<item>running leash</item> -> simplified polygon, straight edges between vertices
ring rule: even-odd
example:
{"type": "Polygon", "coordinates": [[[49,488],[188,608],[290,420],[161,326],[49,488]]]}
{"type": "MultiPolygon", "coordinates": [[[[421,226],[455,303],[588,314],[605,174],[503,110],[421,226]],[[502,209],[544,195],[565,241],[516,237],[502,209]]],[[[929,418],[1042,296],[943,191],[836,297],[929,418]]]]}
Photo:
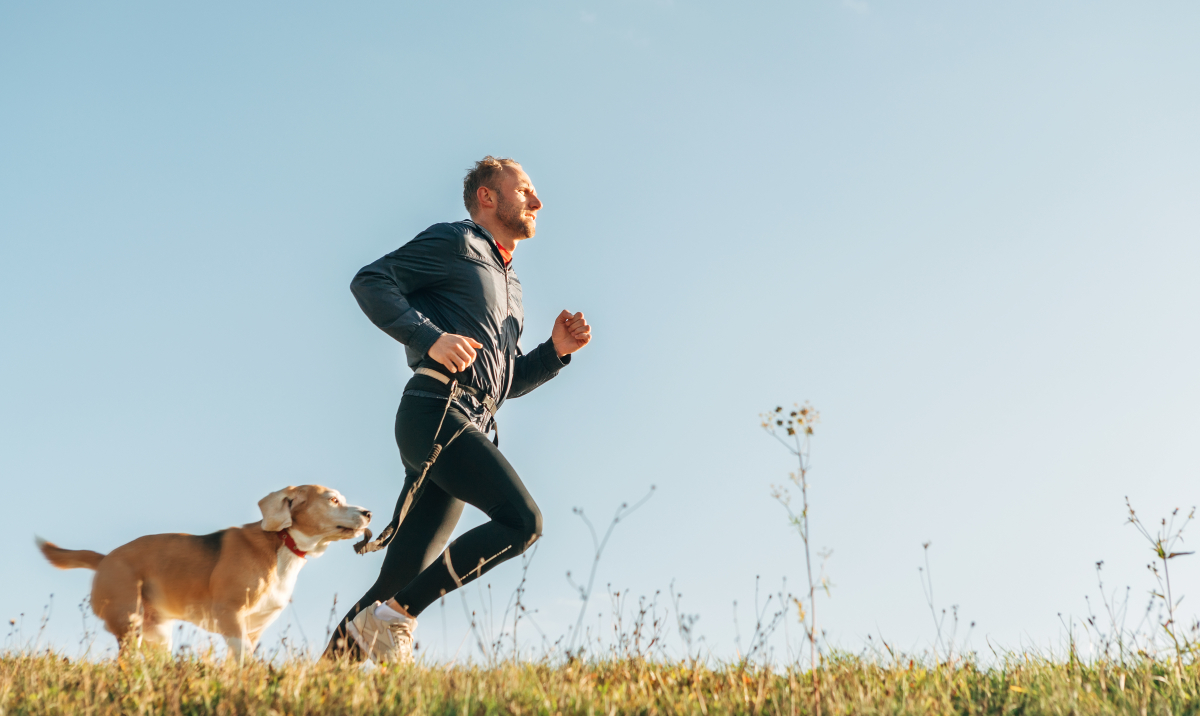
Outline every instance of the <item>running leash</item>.
{"type": "MultiPolygon", "coordinates": [[[[421,496],[427,474],[441,452],[466,430],[472,424],[468,421],[443,443],[437,442],[446,418],[453,401],[464,395],[470,395],[483,404],[490,417],[494,416],[498,406],[492,398],[476,388],[468,386],[460,386],[457,382],[436,371],[425,368],[417,368],[415,373],[432,377],[449,386],[450,391],[437,429],[434,435],[429,455],[421,465],[421,473],[407,492],[400,508],[377,538],[372,541],[372,532],[365,528],[363,539],[354,545],[355,552],[360,555],[374,552],[385,548],[389,545],[396,531],[412,507],[421,496]]],[[[498,427],[495,442],[498,446],[498,427]]]]}

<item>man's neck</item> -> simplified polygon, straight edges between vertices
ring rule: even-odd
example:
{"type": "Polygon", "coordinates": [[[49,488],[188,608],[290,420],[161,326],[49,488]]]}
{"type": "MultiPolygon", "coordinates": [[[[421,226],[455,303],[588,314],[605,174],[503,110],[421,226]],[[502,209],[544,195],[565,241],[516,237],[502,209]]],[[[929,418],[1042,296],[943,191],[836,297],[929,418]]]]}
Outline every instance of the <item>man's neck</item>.
{"type": "Polygon", "coordinates": [[[472,217],[472,221],[488,231],[497,243],[511,254],[514,251],[519,239],[509,231],[501,224],[493,219],[472,217]]]}

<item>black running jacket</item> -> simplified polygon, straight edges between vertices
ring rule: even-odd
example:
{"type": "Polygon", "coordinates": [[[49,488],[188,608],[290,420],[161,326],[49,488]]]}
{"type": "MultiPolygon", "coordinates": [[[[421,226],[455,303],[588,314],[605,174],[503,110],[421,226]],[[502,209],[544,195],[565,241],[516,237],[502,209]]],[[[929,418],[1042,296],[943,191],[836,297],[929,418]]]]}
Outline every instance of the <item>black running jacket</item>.
{"type": "MultiPolygon", "coordinates": [[[[489,232],[471,220],[432,225],[403,246],[359,270],[350,287],[364,313],[378,327],[405,346],[408,366],[431,368],[485,392],[499,404],[507,397],[522,396],[555,376],[571,360],[569,355],[560,358],[549,339],[526,356],[517,345],[523,330],[522,287],[512,267],[506,267],[489,232]],[[475,361],[463,373],[451,374],[450,369],[427,356],[428,350],[444,332],[467,336],[482,344],[475,361]]],[[[459,405],[486,430],[486,409],[473,397],[465,396],[459,405]]]]}

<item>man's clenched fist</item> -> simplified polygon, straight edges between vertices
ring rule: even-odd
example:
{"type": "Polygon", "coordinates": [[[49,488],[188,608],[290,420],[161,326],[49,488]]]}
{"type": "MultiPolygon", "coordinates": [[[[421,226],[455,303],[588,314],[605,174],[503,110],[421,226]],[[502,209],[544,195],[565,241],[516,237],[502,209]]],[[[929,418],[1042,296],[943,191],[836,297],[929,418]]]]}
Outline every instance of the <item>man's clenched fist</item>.
{"type": "Polygon", "coordinates": [[[482,344],[469,337],[447,333],[443,333],[428,351],[429,356],[446,367],[453,373],[463,372],[475,361],[477,349],[483,348],[482,344]]]}
{"type": "Polygon", "coordinates": [[[591,329],[582,312],[573,314],[564,309],[555,321],[552,333],[552,342],[559,357],[574,353],[590,342],[591,338],[591,329]]]}

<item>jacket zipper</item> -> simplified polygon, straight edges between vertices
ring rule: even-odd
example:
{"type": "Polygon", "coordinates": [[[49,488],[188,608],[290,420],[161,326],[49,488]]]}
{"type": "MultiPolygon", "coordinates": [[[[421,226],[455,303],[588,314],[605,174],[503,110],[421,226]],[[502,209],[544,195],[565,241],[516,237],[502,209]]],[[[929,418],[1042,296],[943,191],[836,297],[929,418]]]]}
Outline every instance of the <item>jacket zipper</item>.
{"type": "Polygon", "coordinates": [[[506,316],[511,318],[512,314],[511,311],[509,277],[509,268],[507,265],[504,267],[505,277],[506,305],[506,316]]]}
{"type": "MultiPolygon", "coordinates": [[[[505,280],[506,312],[506,317],[511,317],[511,295],[509,283],[509,277],[510,267],[502,261],[501,262],[504,270],[505,280]]],[[[506,377],[507,382],[511,384],[511,377],[514,367],[511,360],[508,360],[505,372],[509,374],[506,377]]],[[[507,324],[507,320],[501,327],[502,334],[507,324]]],[[[498,428],[497,430],[497,441],[498,439],[498,428]]],[[[507,347],[505,351],[507,356],[507,347]]]]}

